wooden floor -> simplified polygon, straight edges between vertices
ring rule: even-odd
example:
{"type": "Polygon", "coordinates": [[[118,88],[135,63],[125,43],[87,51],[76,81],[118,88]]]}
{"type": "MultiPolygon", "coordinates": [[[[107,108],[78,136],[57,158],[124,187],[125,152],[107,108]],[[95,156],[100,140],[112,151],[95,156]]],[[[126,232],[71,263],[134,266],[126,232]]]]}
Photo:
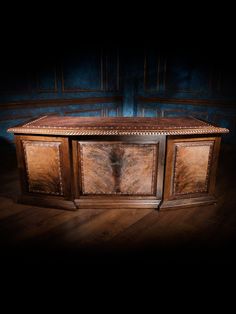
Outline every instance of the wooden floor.
{"type": "Polygon", "coordinates": [[[235,155],[227,145],[221,152],[217,183],[217,194],[220,201],[215,205],[165,211],[157,211],[145,209],[94,210],[82,209],[75,212],[24,205],[15,203],[16,196],[19,191],[18,175],[15,167],[8,167],[1,176],[0,199],[0,243],[1,261],[8,263],[61,263],[166,263],[232,263],[236,262],[234,245],[236,238],[236,204],[235,155]]]}

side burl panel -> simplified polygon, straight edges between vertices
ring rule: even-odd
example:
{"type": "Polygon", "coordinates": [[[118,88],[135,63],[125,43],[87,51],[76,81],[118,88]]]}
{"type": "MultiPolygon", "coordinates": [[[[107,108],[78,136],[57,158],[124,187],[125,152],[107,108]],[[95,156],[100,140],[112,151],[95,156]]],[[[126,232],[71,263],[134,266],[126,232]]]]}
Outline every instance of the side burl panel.
{"type": "Polygon", "coordinates": [[[85,195],[99,194],[106,195],[112,194],[119,195],[155,195],[157,187],[157,177],[158,155],[159,143],[154,144],[109,142],[82,142],[77,142],[79,158],[80,180],[80,194],[85,195]]]}
{"type": "Polygon", "coordinates": [[[71,194],[70,179],[69,150],[68,139],[53,137],[27,136],[17,136],[16,140],[18,160],[18,164],[21,172],[21,177],[23,193],[32,194],[41,194],[55,196],[67,197],[71,194]]]}
{"type": "Polygon", "coordinates": [[[213,150],[214,141],[206,141],[202,142],[197,142],[175,143],[175,155],[174,172],[172,194],[176,196],[181,195],[197,193],[205,193],[208,191],[209,181],[209,174],[211,166],[213,150]]]}
{"type": "Polygon", "coordinates": [[[213,200],[217,162],[220,144],[220,137],[203,137],[201,138],[169,138],[167,145],[166,168],[164,191],[164,201],[162,207],[174,205],[180,205],[196,203],[200,200],[203,202],[213,200]]]}
{"type": "Polygon", "coordinates": [[[49,194],[62,195],[64,193],[63,189],[61,163],[60,153],[60,149],[61,143],[57,142],[26,141],[22,141],[23,146],[26,166],[29,192],[36,192],[49,194]]]}

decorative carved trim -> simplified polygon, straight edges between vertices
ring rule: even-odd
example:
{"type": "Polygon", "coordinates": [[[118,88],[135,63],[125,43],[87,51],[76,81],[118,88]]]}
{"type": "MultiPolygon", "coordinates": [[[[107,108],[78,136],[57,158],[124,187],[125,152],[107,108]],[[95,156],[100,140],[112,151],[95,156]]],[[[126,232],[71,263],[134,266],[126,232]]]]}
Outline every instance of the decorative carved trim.
{"type": "Polygon", "coordinates": [[[31,188],[28,184],[29,192],[43,193],[46,194],[59,195],[63,195],[63,189],[62,176],[62,172],[60,158],[60,149],[61,143],[59,142],[46,142],[34,141],[22,140],[25,163],[26,166],[27,180],[29,184],[29,175],[28,162],[27,158],[26,149],[27,145],[35,146],[52,147],[56,147],[57,149],[57,157],[56,162],[57,160],[59,178],[60,186],[60,193],[54,192],[48,192],[41,190],[36,190],[31,188]]]}
{"type": "MultiPolygon", "coordinates": [[[[208,134],[227,133],[230,131],[226,128],[210,127],[210,126],[203,129],[189,129],[169,130],[171,131],[165,130],[155,131],[150,129],[142,130],[134,130],[136,131],[128,130],[104,130],[105,127],[101,127],[101,130],[95,129],[80,130],[77,128],[71,128],[64,129],[59,127],[51,128],[42,128],[44,127],[35,128],[29,129],[31,128],[17,127],[8,129],[7,132],[12,133],[36,134],[60,135],[68,135],[72,136],[83,135],[180,135],[203,134],[208,134]]],[[[125,128],[128,129],[128,127],[125,128]]]]}
{"type": "Polygon", "coordinates": [[[210,170],[213,154],[214,141],[203,141],[199,142],[192,142],[176,143],[175,145],[174,164],[173,172],[172,189],[172,194],[177,196],[178,195],[188,195],[207,192],[208,191],[209,183],[209,176],[210,170]],[[182,147],[195,147],[197,146],[209,146],[209,152],[207,168],[207,172],[205,184],[204,188],[200,190],[193,191],[186,193],[177,193],[176,190],[176,185],[177,181],[176,176],[176,172],[178,160],[179,148],[182,147]]]}
{"type": "MultiPolygon", "coordinates": [[[[208,123],[204,122],[192,117],[190,120],[193,122],[192,125],[181,123],[183,124],[163,124],[165,125],[152,124],[154,118],[135,118],[136,124],[122,123],[124,124],[113,124],[113,121],[132,121],[132,118],[114,118],[104,118],[100,120],[99,118],[94,118],[88,123],[84,125],[78,123],[81,121],[85,122],[88,121],[81,118],[73,118],[75,125],[71,124],[71,126],[60,124],[50,126],[50,117],[46,125],[42,123],[37,123],[41,120],[47,119],[47,114],[35,120],[29,121],[28,123],[10,128],[6,131],[13,133],[20,133],[60,135],[134,135],[157,135],[162,134],[166,135],[193,134],[223,133],[228,133],[229,129],[214,126],[208,123]],[[100,123],[91,124],[91,121],[100,121],[100,123]],[[141,122],[146,120],[146,124],[143,125],[137,122],[141,122]],[[110,123],[106,126],[106,121],[110,123]]],[[[65,121],[61,118],[56,116],[51,119],[58,121],[65,121]]],[[[166,117],[166,123],[170,122],[166,117]]],[[[179,122],[179,119],[175,120],[179,122]]]]}

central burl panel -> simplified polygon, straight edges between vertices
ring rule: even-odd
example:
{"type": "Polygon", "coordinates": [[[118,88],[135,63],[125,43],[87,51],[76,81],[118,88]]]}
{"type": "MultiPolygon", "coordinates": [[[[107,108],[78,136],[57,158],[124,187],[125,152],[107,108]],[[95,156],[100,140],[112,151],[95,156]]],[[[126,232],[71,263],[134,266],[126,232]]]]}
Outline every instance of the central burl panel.
{"type": "Polygon", "coordinates": [[[81,169],[82,189],[82,194],[107,194],[146,195],[154,195],[156,188],[156,182],[155,184],[158,153],[157,144],[144,144],[104,143],[84,143],[80,142],[79,144],[81,169]]]}
{"type": "Polygon", "coordinates": [[[157,208],[161,200],[163,184],[163,175],[164,153],[165,137],[155,137],[136,140],[122,137],[122,140],[88,140],[73,140],[73,156],[75,189],[76,193],[75,198],[75,203],[77,207],[115,207],[142,207],[157,208]]]}

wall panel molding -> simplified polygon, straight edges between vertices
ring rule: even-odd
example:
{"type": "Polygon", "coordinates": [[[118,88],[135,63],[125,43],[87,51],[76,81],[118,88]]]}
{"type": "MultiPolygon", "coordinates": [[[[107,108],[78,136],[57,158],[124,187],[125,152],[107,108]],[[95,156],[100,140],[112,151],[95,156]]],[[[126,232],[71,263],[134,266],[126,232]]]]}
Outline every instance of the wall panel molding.
{"type": "MultiPolygon", "coordinates": [[[[57,104],[51,103],[48,105],[44,105],[47,107],[66,107],[66,105],[74,105],[74,108],[68,107],[68,110],[62,108],[57,112],[47,111],[46,107],[44,113],[47,113],[47,115],[62,114],[68,115],[71,114],[85,115],[86,113],[90,114],[91,113],[98,113],[99,116],[122,116],[122,103],[119,98],[113,98],[105,99],[101,98],[100,102],[96,101],[90,101],[87,98],[86,101],[72,101],[68,104],[68,102],[57,104]]],[[[24,105],[26,104],[22,104],[13,108],[21,109],[19,113],[15,113],[10,111],[12,108],[7,106],[2,106],[2,110],[6,110],[5,114],[0,116],[0,122],[27,119],[31,119],[36,116],[31,112],[32,107],[35,108],[36,106],[31,104],[32,106],[24,105]],[[27,113],[27,108],[29,110],[27,113]]],[[[37,107],[38,108],[44,107],[38,104],[37,107]]]]}
{"type": "MultiPolygon", "coordinates": [[[[195,95],[204,93],[205,94],[207,93],[208,95],[211,91],[212,85],[212,79],[211,75],[212,73],[209,67],[207,70],[207,87],[204,91],[198,88],[190,88],[192,87],[186,88],[176,88],[169,86],[170,73],[169,58],[165,57],[164,60],[163,69],[163,91],[166,93],[170,92],[185,93],[195,95]]],[[[189,77],[187,78],[189,79],[185,78],[185,82],[190,82],[190,78],[189,77]]],[[[193,71],[193,67],[189,66],[189,72],[193,71]]],[[[202,76],[205,77],[205,76],[206,75],[202,76]]],[[[202,85],[205,86],[205,84],[202,85]]]]}
{"type": "Polygon", "coordinates": [[[149,106],[141,106],[143,105],[139,106],[138,111],[139,114],[140,112],[140,116],[144,117],[149,115],[145,113],[147,113],[148,110],[150,112],[151,111],[155,114],[151,116],[158,117],[162,117],[162,110],[158,108],[154,108],[149,106]]]}
{"type": "Polygon", "coordinates": [[[208,121],[207,120],[209,115],[207,111],[194,111],[190,109],[167,109],[167,108],[162,110],[162,117],[165,117],[178,116],[179,113],[181,117],[182,116],[191,116],[200,119],[208,121]]]}
{"type": "Polygon", "coordinates": [[[232,107],[236,108],[236,101],[234,100],[228,100],[228,101],[224,99],[220,100],[221,99],[200,99],[188,98],[184,98],[156,97],[146,97],[140,96],[138,97],[137,98],[137,102],[138,104],[142,103],[146,104],[147,103],[161,103],[171,105],[181,104],[186,105],[202,106],[223,107],[232,107]]]}
{"type": "Polygon", "coordinates": [[[150,79],[149,76],[149,72],[150,68],[148,60],[148,56],[147,52],[145,52],[144,57],[144,72],[143,74],[144,80],[143,84],[145,93],[146,92],[150,92],[154,91],[159,92],[161,87],[160,84],[160,75],[161,59],[160,55],[158,55],[155,57],[156,61],[155,70],[156,70],[154,84],[155,87],[153,88],[148,87],[150,79]]]}
{"type": "Polygon", "coordinates": [[[120,84],[121,86],[120,77],[120,61],[119,50],[117,49],[113,55],[108,53],[108,51],[104,51],[104,90],[107,91],[111,91],[115,92],[120,90],[120,84]]]}
{"type": "Polygon", "coordinates": [[[153,114],[150,116],[158,117],[163,117],[182,116],[192,116],[203,120],[207,120],[208,118],[208,112],[206,111],[194,111],[190,109],[179,109],[175,108],[171,109],[167,108],[159,108],[157,103],[155,108],[151,104],[150,106],[146,105],[144,106],[142,105],[138,106],[137,115],[139,116],[146,117],[151,115],[148,115],[148,113],[152,112],[153,114]]]}
{"type": "MultiPolygon", "coordinates": [[[[70,87],[66,86],[66,74],[65,76],[66,69],[65,65],[61,64],[61,76],[62,92],[65,93],[88,92],[104,92],[111,91],[115,92],[120,90],[120,62],[119,51],[116,49],[114,54],[109,53],[104,49],[100,49],[98,59],[98,64],[93,68],[97,70],[97,76],[92,79],[88,77],[87,80],[91,80],[86,83],[89,85],[86,87],[79,86],[80,84],[75,85],[70,87]],[[93,88],[89,87],[90,84],[96,81],[97,79],[97,88],[93,88]]],[[[82,78],[84,74],[77,74],[77,78],[82,78]]],[[[86,71],[83,73],[87,73],[86,71]]],[[[67,70],[68,72],[68,67],[67,70]]]]}
{"type": "Polygon", "coordinates": [[[109,106],[104,108],[105,114],[104,112],[105,116],[110,116],[110,113],[113,109],[115,112],[115,116],[122,116],[122,107],[118,105],[116,106],[113,108],[114,107],[109,107],[109,106]]]}
{"type": "Polygon", "coordinates": [[[64,111],[65,116],[66,115],[75,114],[92,113],[91,112],[97,113],[95,112],[99,113],[99,116],[104,117],[105,115],[105,108],[97,108],[93,109],[82,109],[74,110],[64,111]]]}
{"type": "MultiPolygon", "coordinates": [[[[93,82],[97,80],[98,78],[98,82],[97,82],[99,87],[95,88],[89,87],[84,88],[86,87],[79,86],[79,84],[70,87],[66,86],[66,81],[71,80],[68,78],[66,78],[66,71],[68,72],[67,75],[71,74],[73,79],[72,78],[73,84],[75,80],[72,72],[70,74],[69,65],[65,66],[66,65],[62,63],[61,68],[61,75],[62,91],[63,93],[80,92],[99,92],[104,91],[104,60],[103,51],[104,50],[100,49],[96,56],[98,60],[97,68],[96,68],[98,76],[97,78],[93,77],[93,82]]],[[[80,65],[80,62],[79,65],[80,67],[85,64],[82,61],[80,65]]],[[[87,71],[85,71],[86,75],[89,72],[87,68],[87,71]]],[[[74,65],[73,70],[77,67],[75,66],[74,65]]],[[[91,56],[94,58],[95,54],[91,56]]],[[[79,60],[81,61],[81,55],[79,60]]],[[[95,72],[95,67],[93,69],[95,72]]],[[[92,82],[87,82],[88,84],[92,82]]],[[[81,77],[77,75],[77,77],[81,77]]]]}
{"type": "Polygon", "coordinates": [[[14,95],[12,96],[18,95],[31,94],[32,92],[33,79],[31,71],[31,65],[29,61],[23,60],[18,61],[16,60],[0,60],[0,95],[14,95]]]}
{"type": "Polygon", "coordinates": [[[47,99],[33,100],[29,100],[25,101],[25,100],[13,102],[4,103],[0,103],[0,108],[5,109],[29,108],[30,108],[54,106],[63,106],[73,104],[91,104],[108,103],[115,102],[115,103],[119,102],[122,103],[123,97],[121,96],[114,96],[112,97],[92,97],[80,98],[60,99],[62,98],[56,99],[47,99]]]}
{"type": "Polygon", "coordinates": [[[53,88],[49,88],[49,87],[46,88],[42,86],[40,76],[40,71],[37,71],[36,76],[36,93],[58,93],[58,80],[59,80],[57,67],[55,66],[54,66],[51,73],[53,78],[52,77],[53,83],[52,81],[53,88]]]}
{"type": "Polygon", "coordinates": [[[234,114],[228,114],[221,112],[217,112],[219,113],[214,113],[211,121],[215,124],[221,126],[219,125],[224,125],[225,120],[227,123],[227,129],[228,127],[230,131],[229,136],[232,136],[230,135],[235,134],[236,136],[236,113],[234,114]]]}
{"type": "Polygon", "coordinates": [[[143,72],[143,89],[145,93],[152,92],[160,93],[161,92],[166,94],[173,93],[183,93],[195,95],[210,95],[215,87],[215,84],[212,84],[213,78],[212,68],[209,64],[202,62],[195,64],[198,61],[197,58],[193,59],[187,59],[180,56],[176,59],[174,59],[169,56],[164,55],[159,52],[156,52],[144,50],[143,72]]]}

